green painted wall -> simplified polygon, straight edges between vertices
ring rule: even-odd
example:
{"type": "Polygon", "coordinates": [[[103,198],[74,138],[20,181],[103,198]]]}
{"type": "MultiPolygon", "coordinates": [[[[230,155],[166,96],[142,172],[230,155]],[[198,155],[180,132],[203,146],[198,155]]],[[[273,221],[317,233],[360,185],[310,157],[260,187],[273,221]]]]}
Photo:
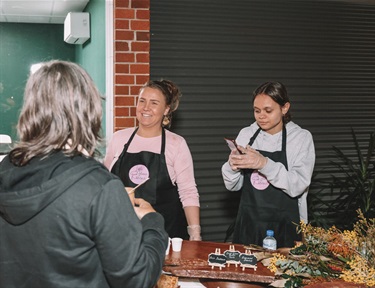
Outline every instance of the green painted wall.
{"type": "Polygon", "coordinates": [[[49,24],[12,23],[0,23],[0,134],[6,134],[11,135],[12,139],[16,139],[16,125],[18,120],[19,112],[23,102],[24,87],[32,64],[53,59],[57,59],[75,61],[75,48],[63,41],[64,28],[63,25],[49,24]]]}
{"type": "MultiPolygon", "coordinates": [[[[64,42],[64,24],[41,24],[19,23],[0,23],[0,134],[6,134],[11,135],[12,139],[17,139],[16,129],[20,108],[22,108],[24,88],[32,64],[53,59],[66,60],[76,62],[86,69],[93,79],[102,94],[105,96],[105,1],[99,0],[91,0],[84,11],[90,13],[90,28],[91,32],[90,39],[82,45],[69,44],[64,42]]],[[[105,135],[105,115],[103,115],[103,135],[105,135]]],[[[103,112],[105,112],[105,104],[103,100],[103,112]]]]}
{"type": "MultiPolygon", "coordinates": [[[[105,35],[105,1],[101,0],[90,0],[89,4],[86,6],[85,11],[90,13],[90,39],[82,45],[76,45],[76,62],[86,69],[86,70],[93,79],[102,95],[106,95],[105,79],[106,81],[106,55],[105,46],[106,42],[105,35]]],[[[105,134],[105,103],[103,100],[103,114],[102,127],[103,137],[105,134]]],[[[99,149],[103,152],[103,149],[99,149]]]]}

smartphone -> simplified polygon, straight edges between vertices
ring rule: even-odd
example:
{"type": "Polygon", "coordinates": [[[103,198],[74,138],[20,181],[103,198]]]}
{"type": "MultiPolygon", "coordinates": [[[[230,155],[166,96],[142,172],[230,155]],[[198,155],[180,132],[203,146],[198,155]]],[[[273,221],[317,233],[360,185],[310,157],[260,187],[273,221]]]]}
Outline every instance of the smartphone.
{"type": "Polygon", "coordinates": [[[241,154],[243,154],[239,149],[235,140],[234,139],[224,138],[224,139],[227,143],[229,147],[231,150],[236,149],[237,149],[237,151],[241,154]]]}

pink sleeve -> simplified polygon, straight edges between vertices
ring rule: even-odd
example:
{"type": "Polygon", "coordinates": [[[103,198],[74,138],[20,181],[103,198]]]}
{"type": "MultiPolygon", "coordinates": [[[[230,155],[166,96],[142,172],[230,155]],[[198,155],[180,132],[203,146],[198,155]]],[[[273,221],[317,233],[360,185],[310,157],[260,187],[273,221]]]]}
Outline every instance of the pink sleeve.
{"type": "Polygon", "coordinates": [[[200,206],[198,190],[195,182],[193,161],[191,153],[185,140],[180,136],[171,134],[173,135],[169,135],[166,150],[167,164],[169,164],[173,167],[168,167],[169,172],[173,181],[177,184],[180,199],[182,203],[183,207],[190,206],[200,206]]]}
{"type": "Polygon", "coordinates": [[[111,138],[107,144],[106,154],[103,160],[103,164],[107,167],[108,170],[111,170],[113,166],[122,152],[125,144],[128,140],[131,134],[134,130],[134,128],[129,128],[121,130],[120,130],[114,133],[111,138]]]}

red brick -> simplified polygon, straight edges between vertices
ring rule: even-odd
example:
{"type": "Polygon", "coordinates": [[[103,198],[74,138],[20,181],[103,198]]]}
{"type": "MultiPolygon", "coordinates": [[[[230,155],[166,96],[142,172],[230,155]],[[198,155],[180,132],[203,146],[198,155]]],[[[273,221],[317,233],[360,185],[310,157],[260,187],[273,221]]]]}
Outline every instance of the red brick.
{"type": "Polygon", "coordinates": [[[115,29],[129,29],[130,25],[130,21],[128,20],[115,20],[115,29]]]}
{"type": "Polygon", "coordinates": [[[115,106],[134,106],[135,104],[135,97],[133,96],[123,97],[125,96],[121,96],[119,97],[115,97],[115,106]]]}
{"type": "Polygon", "coordinates": [[[130,25],[130,29],[133,30],[140,30],[149,31],[150,29],[150,21],[146,20],[131,20],[130,25]]]}
{"type": "Polygon", "coordinates": [[[142,85],[134,85],[130,86],[130,92],[129,94],[131,95],[138,96],[140,89],[141,88],[144,83],[142,83],[142,85]]]}
{"type": "Polygon", "coordinates": [[[128,74],[130,69],[128,64],[116,64],[115,67],[115,73],[118,74],[128,74]]]}
{"type": "Polygon", "coordinates": [[[132,75],[115,75],[115,83],[118,84],[134,84],[134,77],[136,76],[132,75]]]}
{"type": "Polygon", "coordinates": [[[149,64],[131,64],[130,67],[130,73],[133,74],[149,74],[149,64]]]}
{"type": "Polygon", "coordinates": [[[134,63],[135,61],[135,54],[133,53],[116,53],[116,62],[130,63],[134,63]]]}
{"type": "Polygon", "coordinates": [[[150,26],[150,0],[115,0],[114,5],[114,12],[115,16],[114,27],[114,79],[114,88],[115,92],[114,103],[114,131],[130,127],[135,127],[138,123],[136,116],[136,104],[138,97],[140,87],[146,83],[149,79],[149,71],[145,74],[136,74],[144,72],[144,68],[150,66],[150,36],[149,32],[150,26]],[[134,63],[144,65],[138,66],[129,66],[134,63]],[[131,39],[130,33],[134,33],[131,39]]]}
{"type": "Polygon", "coordinates": [[[129,45],[131,45],[131,51],[138,51],[145,52],[149,52],[150,44],[149,42],[133,42],[129,45]]]}
{"type": "Polygon", "coordinates": [[[120,30],[116,30],[115,34],[116,40],[124,40],[128,41],[131,40],[135,40],[135,33],[132,31],[120,30]]]}
{"type": "Polygon", "coordinates": [[[130,107],[130,116],[136,117],[136,107],[130,107]]]}
{"type": "Polygon", "coordinates": [[[134,56],[136,57],[136,62],[139,63],[149,63],[150,59],[150,54],[148,53],[138,53],[134,56]]]}
{"type": "Polygon", "coordinates": [[[134,8],[148,8],[149,10],[150,6],[150,0],[132,0],[131,3],[131,7],[134,8]]]}
{"type": "Polygon", "coordinates": [[[115,14],[114,17],[116,19],[129,19],[128,16],[128,10],[130,9],[123,9],[119,8],[121,9],[116,9],[114,13],[115,14]]]}
{"type": "Polygon", "coordinates": [[[115,107],[115,115],[118,117],[124,117],[133,116],[130,113],[130,107],[115,107]]]}
{"type": "Polygon", "coordinates": [[[135,31],[136,37],[135,37],[136,39],[134,40],[141,41],[149,41],[150,39],[150,32],[141,32],[137,31],[136,33],[135,31]]]}
{"type": "Polygon", "coordinates": [[[126,85],[116,85],[115,88],[115,95],[129,95],[130,89],[130,87],[126,85]]]}
{"type": "Polygon", "coordinates": [[[143,85],[148,81],[149,81],[149,75],[145,76],[147,75],[137,75],[135,76],[136,78],[136,84],[143,85]]]}
{"type": "Polygon", "coordinates": [[[129,4],[131,0],[115,0],[115,5],[116,9],[118,7],[129,7],[129,4]]]}
{"type": "Polygon", "coordinates": [[[127,30],[121,31],[123,30],[117,30],[116,33],[118,37],[116,40],[134,41],[136,40],[136,33],[133,31],[127,30]]]}
{"type": "Polygon", "coordinates": [[[120,18],[131,19],[135,19],[136,11],[133,9],[121,9],[122,11],[121,15],[124,16],[120,18]]]}
{"type": "Polygon", "coordinates": [[[136,10],[136,19],[148,19],[149,21],[150,17],[150,11],[148,10],[136,10]]]}
{"type": "Polygon", "coordinates": [[[134,117],[118,118],[116,116],[115,120],[115,124],[116,128],[121,128],[135,127],[135,119],[134,117]]]}
{"type": "MultiPolygon", "coordinates": [[[[115,41],[115,51],[120,51],[118,52],[125,51],[129,51],[129,46],[127,42],[121,41],[115,41]]],[[[124,40],[122,37],[121,40],[124,40]]]]}

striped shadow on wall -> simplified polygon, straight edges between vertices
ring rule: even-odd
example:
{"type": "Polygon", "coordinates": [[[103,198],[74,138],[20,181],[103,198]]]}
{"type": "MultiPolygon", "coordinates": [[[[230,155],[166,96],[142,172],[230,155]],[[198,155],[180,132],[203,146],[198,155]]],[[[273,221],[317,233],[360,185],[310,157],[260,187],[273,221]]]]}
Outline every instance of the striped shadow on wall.
{"type": "MultiPolygon", "coordinates": [[[[315,171],[321,179],[335,172],[329,163],[333,159],[332,144],[355,156],[350,130],[353,126],[362,147],[366,144],[369,134],[375,126],[375,6],[336,1],[304,1],[254,0],[241,1],[193,0],[159,0],[151,2],[151,38],[150,61],[152,79],[165,78],[177,82],[183,93],[180,106],[173,121],[172,130],[186,138],[193,155],[196,179],[201,197],[201,219],[203,240],[224,241],[225,231],[236,215],[240,193],[226,191],[223,183],[220,169],[230,153],[222,137],[235,137],[241,128],[253,122],[251,102],[251,93],[259,84],[274,79],[283,82],[288,89],[292,104],[291,112],[296,123],[312,132],[315,143],[317,156],[315,171]]],[[[328,201],[333,198],[326,193],[321,200],[328,201]]],[[[314,196],[314,182],[309,193],[314,196]]]]}

